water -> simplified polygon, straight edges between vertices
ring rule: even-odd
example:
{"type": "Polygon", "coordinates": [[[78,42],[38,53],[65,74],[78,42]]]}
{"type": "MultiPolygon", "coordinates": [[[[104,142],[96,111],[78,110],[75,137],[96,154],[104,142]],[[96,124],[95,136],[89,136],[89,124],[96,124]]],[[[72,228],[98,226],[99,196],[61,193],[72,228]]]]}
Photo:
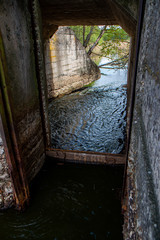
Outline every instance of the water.
{"type": "MultiPolygon", "coordinates": [[[[102,75],[100,79],[96,81],[89,87],[83,90],[51,101],[49,107],[49,115],[51,126],[52,148],[59,148],[69,150],[91,151],[115,153],[120,153],[124,149],[126,121],[126,87],[124,87],[127,81],[127,71],[123,69],[115,71],[116,70],[109,70],[103,69],[101,74],[107,74],[106,76],[102,75]]],[[[107,59],[103,59],[101,63],[102,64],[107,59]]]]}
{"type": "MultiPolygon", "coordinates": [[[[121,215],[121,208],[120,199],[122,187],[123,167],[106,167],[82,165],[56,165],[48,160],[40,173],[36,178],[32,184],[30,205],[26,211],[22,212],[18,212],[12,209],[0,213],[0,240],[64,240],[119,240],[123,239],[122,232],[123,219],[121,215]]],[[[89,150],[97,151],[120,152],[123,148],[124,144],[126,96],[126,90],[122,85],[126,83],[126,76],[124,71],[114,72],[113,70],[107,72],[108,76],[103,76],[90,87],[82,91],[55,100],[50,103],[50,116],[52,128],[52,141],[53,147],[68,149],[89,150]]]]}
{"type": "Polygon", "coordinates": [[[100,240],[122,240],[122,220],[120,202],[120,194],[121,190],[123,169],[121,168],[73,165],[56,166],[49,162],[48,162],[33,184],[31,194],[31,201],[30,206],[25,212],[21,213],[11,210],[0,214],[0,239],[7,240],[13,240],[11,239],[21,240],[91,240],[95,239],[100,240]]]}

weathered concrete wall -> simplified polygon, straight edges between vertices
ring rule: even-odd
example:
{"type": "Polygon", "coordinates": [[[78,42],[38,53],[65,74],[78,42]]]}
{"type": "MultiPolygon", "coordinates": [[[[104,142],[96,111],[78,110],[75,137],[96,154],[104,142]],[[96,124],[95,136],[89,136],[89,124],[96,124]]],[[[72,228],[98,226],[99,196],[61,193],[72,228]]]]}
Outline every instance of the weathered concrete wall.
{"type": "Polygon", "coordinates": [[[44,38],[46,39],[52,36],[57,26],[85,25],[119,25],[123,27],[130,35],[134,35],[136,25],[138,4],[139,0],[97,0],[72,0],[68,1],[64,0],[58,1],[60,0],[49,0],[45,1],[41,0],[40,1],[42,12],[44,34],[44,38]]]}
{"type": "Polygon", "coordinates": [[[160,72],[159,68],[160,64],[160,44],[160,1],[150,0],[146,0],[145,11],[143,26],[141,37],[141,41],[138,65],[138,70],[136,82],[136,93],[133,123],[129,159],[129,165],[128,174],[131,174],[135,185],[133,189],[130,189],[130,196],[132,204],[129,219],[133,219],[135,216],[135,226],[132,226],[132,231],[128,233],[128,237],[125,239],[132,239],[155,240],[160,239],[160,123],[160,72]]]}
{"type": "Polygon", "coordinates": [[[128,0],[130,1],[126,0],[114,0],[114,2],[116,2],[120,7],[122,9],[124,8],[126,12],[136,20],[137,20],[138,16],[138,12],[139,0],[128,0]]]}
{"type": "Polygon", "coordinates": [[[69,93],[84,86],[85,85],[90,83],[95,80],[96,80],[100,77],[100,73],[99,69],[95,63],[89,58],[84,48],[80,42],[75,36],[74,32],[70,28],[66,27],[60,27],[56,33],[46,44],[46,72],[48,87],[49,94],[49,98],[56,97],[63,94],[69,93]]]}
{"type": "Polygon", "coordinates": [[[51,138],[50,137],[50,127],[48,115],[48,93],[46,77],[45,66],[44,47],[44,43],[42,35],[42,22],[41,11],[39,3],[39,0],[32,0],[32,22],[34,42],[35,52],[36,64],[37,76],[38,84],[40,99],[40,106],[42,123],[43,131],[43,135],[44,139],[45,147],[50,147],[51,138]]]}
{"type": "Polygon", "coordinates": [[[18,145],[19,157],[22,161],[21,163],[26,171],[22,174],[26,175],[27,182],[30,182],[42,166],[45,158],[44,139],[42,128],[42,123],[40,110],[39,95],[36,72],[34,50],[34,45],[32,32],[31,15],[29,7],[29,1],[27,0],[22,1],[18,0],[2,0],[0,3],[0,19],[1,25],[0,25],[6,58],[7,77],[5,78],[11,111],[14,128],[16,139],[18,145]]]}

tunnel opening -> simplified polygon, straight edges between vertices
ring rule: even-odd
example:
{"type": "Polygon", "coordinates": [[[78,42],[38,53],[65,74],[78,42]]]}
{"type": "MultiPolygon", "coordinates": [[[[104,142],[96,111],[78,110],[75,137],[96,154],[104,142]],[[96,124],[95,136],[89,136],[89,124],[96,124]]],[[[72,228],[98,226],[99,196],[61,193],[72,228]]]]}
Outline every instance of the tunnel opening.
{"type": "MultiPolygon", "coordinates": [[[[106,181],[112,181],[111,186],[104,185],[104,187],[109,189],[114,192],[113,196],[110,192],[110,197],[117,201],[117,205],[112,205],[110,215],[105,214],[109,218],[115,214],[115,218],[119,219],[118,228],[119,232],[116,238],[123,239],[122,233],[123,219],[121,212],[121,200],[123,189],[123,182],[125,158],[125,147],[122,148],[120,152],[102,151],[96,150],[92,148],[90,149],[82,149],[70,148],[72,142],[69,142],[64,148],[65,142],[65,130],[69,136],[70,135],[68,130],[66,131],[68,122],[72,128],[74,128],[72,120],[74,113],[81,113],[79,110],[80,107],[68,109],[68,106],[72,106],[73,101],[79,102],[83,102],[81,96],[92,96],[93,82],[91,84],[76,90],[72,90],[69,94],[57,96],[49,101],[49,115],[51,127],[52,148],[47,149],[46,153],[48,158],[46,165],[46,169],[53,164],[55,171],[60,171],[60,176],[62,171],[69,171],[70,177],[64,173],[64,176],[66,183],[67,194],[72,198],[71,190],[76,191],[75,196],[78,202],[80,197],[77,197],[78,190],[72,189],[71,185],[77,186],[81,184],[86,188],[87,186],[76,179],[76,184],[73,179],[73,170],[78,176],[83,175],[84,179],[86,179],[86,175],[90,178],[91,189],[97,189],[99,184],[98,182],[94,183],[92,175],[94,171],[98,173],[94,180],[98,179],[102,181],[101,174],[104,169],[104,174],[111,173],[106,181]],[[58,145],[58,137],[63,140],[62,145],[58,145]],[[112,187],[117,180],[121,185],[112,187]],[[68,111],[71,116],[71,118],[64,116],[68,111]],[[98,166],[85,166],[81,164],[100,165],[98,166]],[[78,94],[80,94],[80,98],[76,99],[78,94]],[[116,212],[112,211],[115,206],[116,212]],[[71,165],[72,163],[76,163],[76,165],[71,165]],[[52,121],[54,117],[56,121],[52,121]],[[68,185],[68,180],[71,183],[68,185]],[[84,175],[85,170],[87,174],[84,175]]],[[[102,100],[101,94],[107,92],[111,92],[111,98],[113,99],[114,94],[119,96],[117,92],[123,92],[122,96],[122,103],[119,97],[117,103],[117,107],[123,103],[125,103],[123,106],[127,115],[127,96],[126,87],[128,87],[127,81],[128,71],[128,64],[125,70],[125,77],[116,71],[116,75],[120,78],[125,78],[125,81],[118,86],[106,88],[102,84],[103,88],[99,91],[96,87],[96,95],[95,99],[89,101],[95,104],[99,101],[97,95],[100,95],[102,100]],[[125,101],[123,97],[125,94],[125,101]]],[[[113,238],[114,232],[112,228],[114,224],[110,223],[111,229],[107,232],[103,233],[102,228],[101,231],[102,235],[106,233],[106,239],[113,238]]],[[[55,55],[55,46],[50,47],[51,51],[48,57],[55,60],[55,57],[60,55],[57,51],[55,55]]],[[[99,236],[98,229],[94,231],[90,231],[89,235],[96,239],[99,236]]],[[[60,47],[60,43],[55,36],[56,44],[60,47]]],[[[104,189],[102,195],[107,197],[108,193],[106,194],[104,189]]],[[[105,109],[100,108],[104,115],[105,113],[105,109]]],[[[70,203],[72,208],[74,204],[71,199],[70,203]]],[[[76,233],[71,230],[73,235],[78,233],[78,228],[76,233]]],[[[74,214],[70,208],[70,215],[74,214]]],[[[54,76],[54,67],[51,72],[54,76]]],[[[97,208],[97,202],[96,201],[94,207],[97,208]]],[[[85,136],[82,141],[87,141],[85,136]]],[[[103,62],[99,65],[103,65],[107,62],[103,62]]],[[[112,68],[107,71],[115,71],[112,68]]],[[[66,204],[66,199],[64,202],[64,209],[66,204]]],[[[79,207],[77,207],[77,211],[81,211],[79,207]]],[[[108,67],[106,68],[111,68],[112,66],[105,65],[108,67]]],[[[82,218],[79,223],[83,224],[82,218]]],[[[98,216],[96,212],[96,218],[98,221],[98,216]]],[[[94,225],[92,221],[88,224],[94,225]]],[[[123,116],[125,122],[127,118],[123,116]]],[[[126,131],[126,127],[125,123],[124,131],[126,131]]],[[[94,215],[94,210],[90,213],[94,215]]],[[[88,231],[88,226],[84,229],[88,231]]],[[[84,111],[87,113],[88,108],[84,111]]],[[[83,128],[84,123],[81,123],[83,128]]],[[[85,196],[90,197],[90,194],[85,196]]],[[[86,199],[86,202],[91,200],[86,199]]],[[[67,210],[64,210],[66,215],[67,210]]],[[[123,133],[125,138],[127,136],[123,133]]],[[[83,230],[81,237],[83,237],[83,230]]],[[[127,144],[125,141],[124,146],[127,144]]],[[[74,64],[72,60],[72,66],[74,64]]],[[[82,107],[82,110],[86,108],[82,107]]],[[[113,111],[115,112],[117,108],[113,111]]],[[[76,137],[76,142],[78,141],[76,137]]],[[[87,185],[88,180],[86,180],[87,185]]],[[[81,215],[83,211],[79,214],[81,215]]],[[[64,54],[65,58],[66,54],[64,54]]],[[[100,81],[98,80],[94,82],[100,81]]],[[[87,124],[86,120],[85,124],[87,124]]],[[[95,199],[96,195],[94,195],[95,199]]]]}
{"type": "Polygon", "coordinates": [[[66,159],[66,154],[71,154],[73,158],[79,158],[81,152],[86,155],[89,160],[89,152],[96,153],[104,159],[102,152],[106,158],[107,154],[115,154],[113,157],[113,162],[118,163],[115,159],[119,157],[119,163],[124,164],[124,160],[126,141],[127,97],[129,77],[128,65],[129,58],[130,38],[122,28],[118,26],[86,26],[85,37],[83,33],[85,26],[72,26],[71,29],[67,27],[60,27],[56,34],[45,44],[46,76],[48,86],[49,108],[49,114],[51,129],[51,148],[54,149],[50,155],[48,150],[47,155],[58,156],[66,159]],[[104,28],[106,29],[97,43],[94,51],[92,51],[91,57],[87,53],[94,44],[104,28]],[[101,76],[96,71],[95,64],[91,59],[98,62],[101,69],[101,76]],[[93,38],[92,42],[88,41],[88,45],[84,46],[88,37],[93,38]],[[76,37],[74,30],[79,32],[76,37]],[[97,77],[101,79],[96,81],[97,77]],[[62,151],[60,155],[60,148],[62,151]],[[76,150],[78,152],[76,157],[76,150]],[[92,68],[95,68],[93,72],[92,68]]]}

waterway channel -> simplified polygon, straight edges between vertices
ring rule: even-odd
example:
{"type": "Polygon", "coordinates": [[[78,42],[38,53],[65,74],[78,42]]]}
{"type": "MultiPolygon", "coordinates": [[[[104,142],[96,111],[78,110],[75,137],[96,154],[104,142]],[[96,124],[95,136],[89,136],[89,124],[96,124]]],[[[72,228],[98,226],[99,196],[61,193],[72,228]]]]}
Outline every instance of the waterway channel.
{"type": "MultiPolygon", "coordinates": [[[[114,70],[102,69],[101,72],[102,73],[101,78],[83,90],[65,96],[51,101],[49,107],[49,114],[51,126],[52,146],[54,148],[69,150],[91,151],[98,152],[121,153],[124,149],[125,141],[126,117],[126,91],[127,71],[124,69],[114,70]]],[[[107,59],[102,59],[101,64],[107,59]]]]}
{"type": "MultiPolygon", "coordinates": [[[[120,199],[122,187],[123,167],[110,167],[98,166],[76,165],[58,165],[48,160],[42,170],[33,182],[31,188],[31,199],[29,208],[23,212],[17,212],[14,208],[4,212],[0,212],[0,239],[7,240],[72,240],[119,240],[123,239],[122,232],[123,219],[121,215],[121,210],[120,199]]],[[[50,117],[52,129],[52,145],[57,148],[82,150],[118,153],[124,149],[125,129],[126,88],[124,86],[126,83],[126,73],[122,70],[117,71],[109,70],[106,76],[102,75],[101,79],[97,81],[90,87],[55,100],[50,103],[50,117]]],[[[106,73],[106,69],[102,73],[106,73]]]]}

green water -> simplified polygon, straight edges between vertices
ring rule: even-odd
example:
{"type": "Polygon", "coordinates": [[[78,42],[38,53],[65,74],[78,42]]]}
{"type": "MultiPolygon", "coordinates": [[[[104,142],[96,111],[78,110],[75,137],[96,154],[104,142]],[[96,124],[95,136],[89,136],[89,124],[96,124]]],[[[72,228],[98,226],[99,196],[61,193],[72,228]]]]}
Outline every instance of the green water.
{"type": "Polygon", "coordinates": [[[123,168],[104,167],[96,166],[66,165],[60,166],[54,165],[50,162],[48,162],[33,183],[31,191],[31,200],[29,208],[24,212],[16,212],[14,209],[0,214],[0,239],[6,240],[10,240],[14,239],[18,240],[22,239],[33,240],[88,240],[92,239],[103,240],[122,240],[122,219],[120,205],[120,195],[122,183],[123,168]]]}

